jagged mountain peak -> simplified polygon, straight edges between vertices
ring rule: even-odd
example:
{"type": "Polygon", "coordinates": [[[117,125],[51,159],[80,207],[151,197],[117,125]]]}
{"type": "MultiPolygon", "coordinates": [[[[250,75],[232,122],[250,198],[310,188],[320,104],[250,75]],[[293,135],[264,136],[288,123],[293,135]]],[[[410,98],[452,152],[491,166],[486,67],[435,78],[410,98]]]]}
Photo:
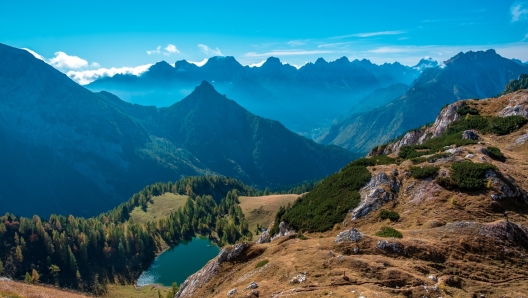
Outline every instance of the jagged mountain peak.
{"type": "Polygon", "coordinates": [[[202,66],[206,68],[213,67],[225,67],[242,68],[243,66],[232,56],[215,56],[211,58],[202,66]]]}
{"type": "Polygon", "coordinates": [[[430,57],[424,57],[412,68],[422,71],[428,68],[431,68],[436,67],[439,65],[438,62],[430,57]]]}
{"type": "Polygon", "coordinates": [[[189,62],[185,60],[178,60],[180,61],[176,61],[174,67],[176,71],[187,71],[197,69],[198,67],[197,65],[189,62]]]}
{"type": "Polygon", "coordinates": [[[318,58],[315,62],[314,65],[318,66],[321,65],[325,65],[329,63],[323,58],[322,57],[318,58]]]}

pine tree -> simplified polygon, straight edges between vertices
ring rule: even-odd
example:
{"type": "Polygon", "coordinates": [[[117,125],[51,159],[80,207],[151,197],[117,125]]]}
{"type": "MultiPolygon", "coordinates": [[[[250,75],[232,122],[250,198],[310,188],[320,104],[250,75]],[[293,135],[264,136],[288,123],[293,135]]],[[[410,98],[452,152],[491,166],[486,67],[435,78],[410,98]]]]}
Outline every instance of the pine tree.
{"type": "Polygon", "coordinates": [[[32,283],[38,283],[40,277],[38,273],[34,268],[32,271],[31,280],[32,278],[32,283]]]}
{"type": "Polygon", "coordinates": [[[15,253],[15,258],[20,264],[23,260],[23,256],[21,246],[17,245],[15,253]]]}
{"type": "Polygon", "coordinates": [[[31,274],[30,276],[29,272],[26,272],[24,280],[25,283],[30,284],[31,284],[33,280],[32,279],[31,274]]]}
{"type": "Polygon", "coordinates": [[[0,259],[0,275],[4,273],[4,267],[2,262],[0,259]]]}

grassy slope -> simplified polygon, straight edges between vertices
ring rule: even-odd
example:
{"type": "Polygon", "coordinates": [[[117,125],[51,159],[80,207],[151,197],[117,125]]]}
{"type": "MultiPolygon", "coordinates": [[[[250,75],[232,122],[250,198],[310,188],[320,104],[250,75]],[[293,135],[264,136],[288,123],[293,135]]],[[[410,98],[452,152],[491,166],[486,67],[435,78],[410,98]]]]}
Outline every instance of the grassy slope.
{"type": "Polygon", "coordinates": [[[140,207],[136,207],[130,214],[132,219],[137,223],[144,223],[148,221],[153,221],[158,220],[169,215],[180,207],[184,206],[187,200],[187,196],[183,195],[178,195],[171,193],[165,193],[165,194],[152,198],[154,204],[148,202],[147,212],[143,211],[140,207]]]}
{"type": "Polygon", "coordinates": [[[79,298],[92,297],[83,294],[61,290],[49,286],[31,285],[20,282],[14,281],[0,280],[0,298],[8,297],[13,298],[23,297],[40,298],[52,298],[56,297],[71,298],[79,298]]]}
{"type": "Polygon", "coordinates": [[[171,290],[167,287],[162,287],[155,285],[147,286],[136,289],[134,285],[112,285],[108,287],[108,293],[103,296],[103,298],[126,298],[130,297],[137,298],[158,298],[158,289],[161,293],[162,297],[166,297],[167,293],[171,290]]]}
{"type": "Polygon", "coordinates": [[[254,234],[257,224],[266,228],[273,222],[275,215],[281,206],[285,206],[289,203],[293,204],[294,200],[300,195],[292,194],[287,194],[285,195],[274,195],[255,197],[239,197],[241,208],[249,224],[249,230],[254,234]]]}

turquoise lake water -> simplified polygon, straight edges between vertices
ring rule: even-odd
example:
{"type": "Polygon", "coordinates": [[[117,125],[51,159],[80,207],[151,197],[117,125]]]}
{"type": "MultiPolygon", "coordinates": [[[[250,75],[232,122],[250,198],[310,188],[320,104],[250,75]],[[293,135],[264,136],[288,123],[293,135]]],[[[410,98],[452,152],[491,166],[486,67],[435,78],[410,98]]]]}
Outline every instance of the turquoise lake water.
{"type": "Polygon", "coordinates": [[[141,274],[137,281],[137,286],[143,286],[151,284],[160,284],[164,286],[171,286],[173,282],[177,282],[179,286],[184,282],[186,278],[199,270],[210,260],[217,256],[219,252],[219,248],[211,243],[207,238],[193,238],[193,240],[187,243],[182,243],[164,252],[157,257],[148,269],[141,274]]]}

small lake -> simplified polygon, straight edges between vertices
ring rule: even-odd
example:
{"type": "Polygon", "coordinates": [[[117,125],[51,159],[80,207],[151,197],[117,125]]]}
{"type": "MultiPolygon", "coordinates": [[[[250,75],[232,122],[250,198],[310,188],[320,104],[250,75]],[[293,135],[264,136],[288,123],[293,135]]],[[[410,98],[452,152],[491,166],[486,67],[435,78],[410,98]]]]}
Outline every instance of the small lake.
{"type": "Polygon", "coordinates": [[[217,256],[220,250],[206,238],[193,238],[193,240],[186,243],[180,243],[179,245],[165,251],[157,257],[148,269],[141,274],[137,281],[137,286],[143,286],[151,284],[160,284],[164,286],[170,287],[174,281],[181,285],[185,279],[199,270],[210,260],[217,256]]]}

